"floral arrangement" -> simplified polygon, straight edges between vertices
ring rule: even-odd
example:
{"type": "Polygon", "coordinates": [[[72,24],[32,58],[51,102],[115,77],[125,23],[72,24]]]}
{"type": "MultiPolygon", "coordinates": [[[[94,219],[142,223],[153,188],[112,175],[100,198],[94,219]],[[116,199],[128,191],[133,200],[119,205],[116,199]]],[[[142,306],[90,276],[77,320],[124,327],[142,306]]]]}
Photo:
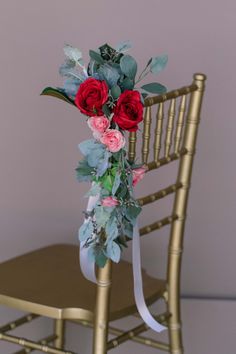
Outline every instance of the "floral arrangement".
{"type": "Polygon", "coordinates": [[[164,68],[167,62],[167,56],[163,55],[151,58],[142,72],[137,78],[137,64],[135,59],[126,53],[131,47],[130,42],[126,41],[113,48],[106,43],[96,50],[89,50],[90,59],[87,67],[84,63],[81,51],[69,45],[65,45],[64,50],[66,60],[59,70],[64,79],[64,84],[62,88],[54,88],[48,87],[43,90],[42,95],[50,95],[63,100],[77,107],[86,117],[87,123],[93,134],[93,138],[80,143],[79,148],[84,157],[76,169],[78,181],[92,182],[91,188],[85,196],[97,198],[91,210],[86,210],[84,222],[79,230],[79,238],[83,246],[87,248],[90,261],[96,262],[98,266],[103,267],[108,258],[117,263],[120,259],[122,248],[126,246],[127,238],[132,238],[134,227],[141,209],[133,194],[133,188],[143,177],[148,168],[129,160],[125,148],[126,141],[125,132],[135,132],[143,119],[143,103],[148,94],[163,94],[167,89],[159,83],[155,82],[136,87],[149,73],[157,74],[164,68]]]}

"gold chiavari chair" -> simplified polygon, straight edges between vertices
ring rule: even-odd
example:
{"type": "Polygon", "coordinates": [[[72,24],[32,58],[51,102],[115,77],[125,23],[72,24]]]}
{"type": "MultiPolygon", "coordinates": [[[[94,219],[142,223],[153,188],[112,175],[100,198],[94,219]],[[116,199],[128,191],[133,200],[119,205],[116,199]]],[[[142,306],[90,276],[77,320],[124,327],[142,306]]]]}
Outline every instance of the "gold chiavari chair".
{"type": "MultiPolygon", "coordinates": [[[[56,245],[43,248],[15,258],[0,264],[0,304],[30,313],[0,328],[0,339],[19,345],[23,348],[14,354],[23,354],[38,350],[42,352],[54,354],[74,354],[64,349],[64,332],[66,320],[71,320],[82,325],[94,328],[93,354],[102,354],[128,340],[133,341],[174,354],[183,354],[180,308],[180,276],[184,229],[189,191],[200,113],[206,78],[204,74],[195,74],[192,85],[157,96],[146,99],[142,141],[142,159],[150,172],[174,161],[179,160],[177,182],[167,187],[138,200],[142,206],[155,202],[168,195],[174,194],[173,210],[171,215],[140,229],[140,236],[144,235],[170,224],[170,235],[168,251],[168,263],[166,280],[161,280],[150,277],[143,270],[143,278],[146,301],[148,305],[163,297],[166,303],[166,312],[157,316],[157,320],[168,327],[169,343],[165,343],[139,335],[149,329],[144,323],[126,332],[109,326],[109,322],[137,313],[132,288],[132,266],[125,261],[112,265],[109,260],[104,268],[99,268],[97,275],[97,286],[85,280],[80,271],[78,259],[78,247],[71,245],[56,245]],[[55,320],[55,329],[54,334],[37,342],[7,333],[23,324],[29,322],[40,316],[45,316],[55,320]],[[153,151],[153,157],[149,162],[150,140],[153,119],[155,125],[153,151]],[[169,105],[167,124],[164,131],[165,104],[169,105]],[[157,111],[156,118],[152,119],[151,112],[154,107],[157,111]],[[108,341],[108,332],[116,337],[108,341]],[[161,156],[163,142],[164,152],[161,156]]],[[[136,133],[132,132],[129,136],[129,157],[132,161],[136,155],[136,133]]]]}

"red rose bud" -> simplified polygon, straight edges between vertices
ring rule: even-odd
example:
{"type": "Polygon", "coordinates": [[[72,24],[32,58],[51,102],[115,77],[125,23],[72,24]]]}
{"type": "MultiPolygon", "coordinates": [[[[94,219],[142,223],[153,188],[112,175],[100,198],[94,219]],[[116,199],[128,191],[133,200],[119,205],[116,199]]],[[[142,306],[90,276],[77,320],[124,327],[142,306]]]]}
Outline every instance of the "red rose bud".
{"type": "Polygon", "coordinates": [[[83,114],[90,116],[94,116],[95,115],[100,116],[104,114],[101,107],[105,104],[108,99],[108,87],[105,81],[101,81],[93,78],[88,78],[82,83],[81,83],[78,91],[75,98],[75,104],[83,114]]]}
{"type": "Polygon", "coordinates": [[[114,111],[113,121],[118,124],[118,125],[122,130],[126,130],[130,132],[137,131],[138,127],[138,123],[140,123],[143,119],[143,105],[140,98],[140,93],[137,91],[125,90],[120,96],[114,111]]]}

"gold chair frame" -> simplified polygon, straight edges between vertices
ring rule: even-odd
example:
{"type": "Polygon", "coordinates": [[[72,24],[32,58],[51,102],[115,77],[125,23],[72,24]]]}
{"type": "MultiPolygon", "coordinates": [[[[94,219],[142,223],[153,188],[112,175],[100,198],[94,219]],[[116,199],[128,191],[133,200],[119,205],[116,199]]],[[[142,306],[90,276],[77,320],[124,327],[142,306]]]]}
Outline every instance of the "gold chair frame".
{"type": "MultiPolygon", "coordinates": [[[[142,236],[167,225],[171,225],[168,252],[167,278],[164,285],[156,296],[150,297],[149,304],[161,297],[165,299],[167,309],[165,313],[157,316],[158,321],[168,326],[169,343],[165,343],[139,335],[148,330],[147,325],[143,323],[129,331],[125,331],[109,326],[111,284],[112,286],[112,263],[108,261],[105,267],[98,269],[97,278],[97,291],[94,315],[80,309],[69,309],[64,312],[45,307],[39,303],[31,303],[10,295],[0,289],[0,303],[20,310],[33,312],[0,328],[0,339],[17,344],[25,348],[14,354],[21,354],[28,353],[34,350],[39,350],[46,353],[57,354],[73,354],[73,352],[64,350],[64,334],[65,320],[72,320],[79,324],[94,328],[93,345],[93,354],[105,354],[109,350],[116,347],[125,341],[130,340],[174,354],[184,354],[181,330],[180,297],[180,280],[184,230],[185,225],[187,205],[197,138],[198,128],[206,78],[205,74],[195,74],[191,85],[161,95],[145,99],[145,109],[142,142],[142,160],[146,165],[149,171],[156,169],[173,161],[179,160],[178,174],[176,183],[167,187],[162,190],[139,199],[141,205],[152,203],[170,194],[175,194],[173,209],[171,215],[140,229],[140,235],[142,236]],[[32,341],[8,334],[7,332],[40,316],[40,314],[55,319],[55,333],[39,342],[32,341]],[[149,162],[151,128],[152,119],[151,107],[158,105],[153,150],[153,160],[149,162]],[[164,105],[166,101],[170,100],[164,145],[164,156],[160,158],[163,131],[164,105]],[[175,122],[177,98],[180,100],[176,124],[175,122]],[[108,341],[108,332],[116,337],[108,341]],[[54,347],[47,344],[54,342],[54,347]],[[188,109],[187,108],[187,100],[189,96],[188,109]]],[[[134,160],[136,156],[136,148],[137,136],[133,131],[129,136],[129,159],[134,160]]],[[[119,318],[131,314],[131,309],[126,313],[119,314],[119,318]]],[[[12,267],[13,260],[9,265],[12,267]]]]}

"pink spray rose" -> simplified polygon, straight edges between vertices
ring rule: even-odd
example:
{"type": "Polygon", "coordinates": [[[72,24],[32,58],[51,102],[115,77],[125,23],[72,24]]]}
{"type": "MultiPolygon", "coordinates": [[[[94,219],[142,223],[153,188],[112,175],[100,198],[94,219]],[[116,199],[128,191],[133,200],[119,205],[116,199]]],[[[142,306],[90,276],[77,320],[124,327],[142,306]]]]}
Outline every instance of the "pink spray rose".
{"type": "Polygon", "coordinates": [[[132,171],[133,180],[132,185],[135,186],[139,181],[143,179],[144,176],[146,171],[147,171],[147,167],[143,166],[142,167],[134,169],[132,171]]]}
{"type": "Polygon", "coordinates": [[[110,125],[110,122],[108,118],[104,116],[93,116],[89,118],[87,122],[89,127],[92,131],[95,138],[98,139],[100,138],[103,133],[107,130],[110,125]]]}
{"type": "Polygon", "coordinates": [[[121,132],[119,130],[113,129],[107,129],[101,137],[100,139],[101,143],[105,144],[110,152],[117,152],[122,148],[124,147],[125,143],[125,139],[121,132]]]}
{"type": "Polygon", "coordinates": [[[101,201],[101,205],[105,207],[111,207],[119,205],[119,201],[114,197],[110,196],[105,198],[101,201]]]}

